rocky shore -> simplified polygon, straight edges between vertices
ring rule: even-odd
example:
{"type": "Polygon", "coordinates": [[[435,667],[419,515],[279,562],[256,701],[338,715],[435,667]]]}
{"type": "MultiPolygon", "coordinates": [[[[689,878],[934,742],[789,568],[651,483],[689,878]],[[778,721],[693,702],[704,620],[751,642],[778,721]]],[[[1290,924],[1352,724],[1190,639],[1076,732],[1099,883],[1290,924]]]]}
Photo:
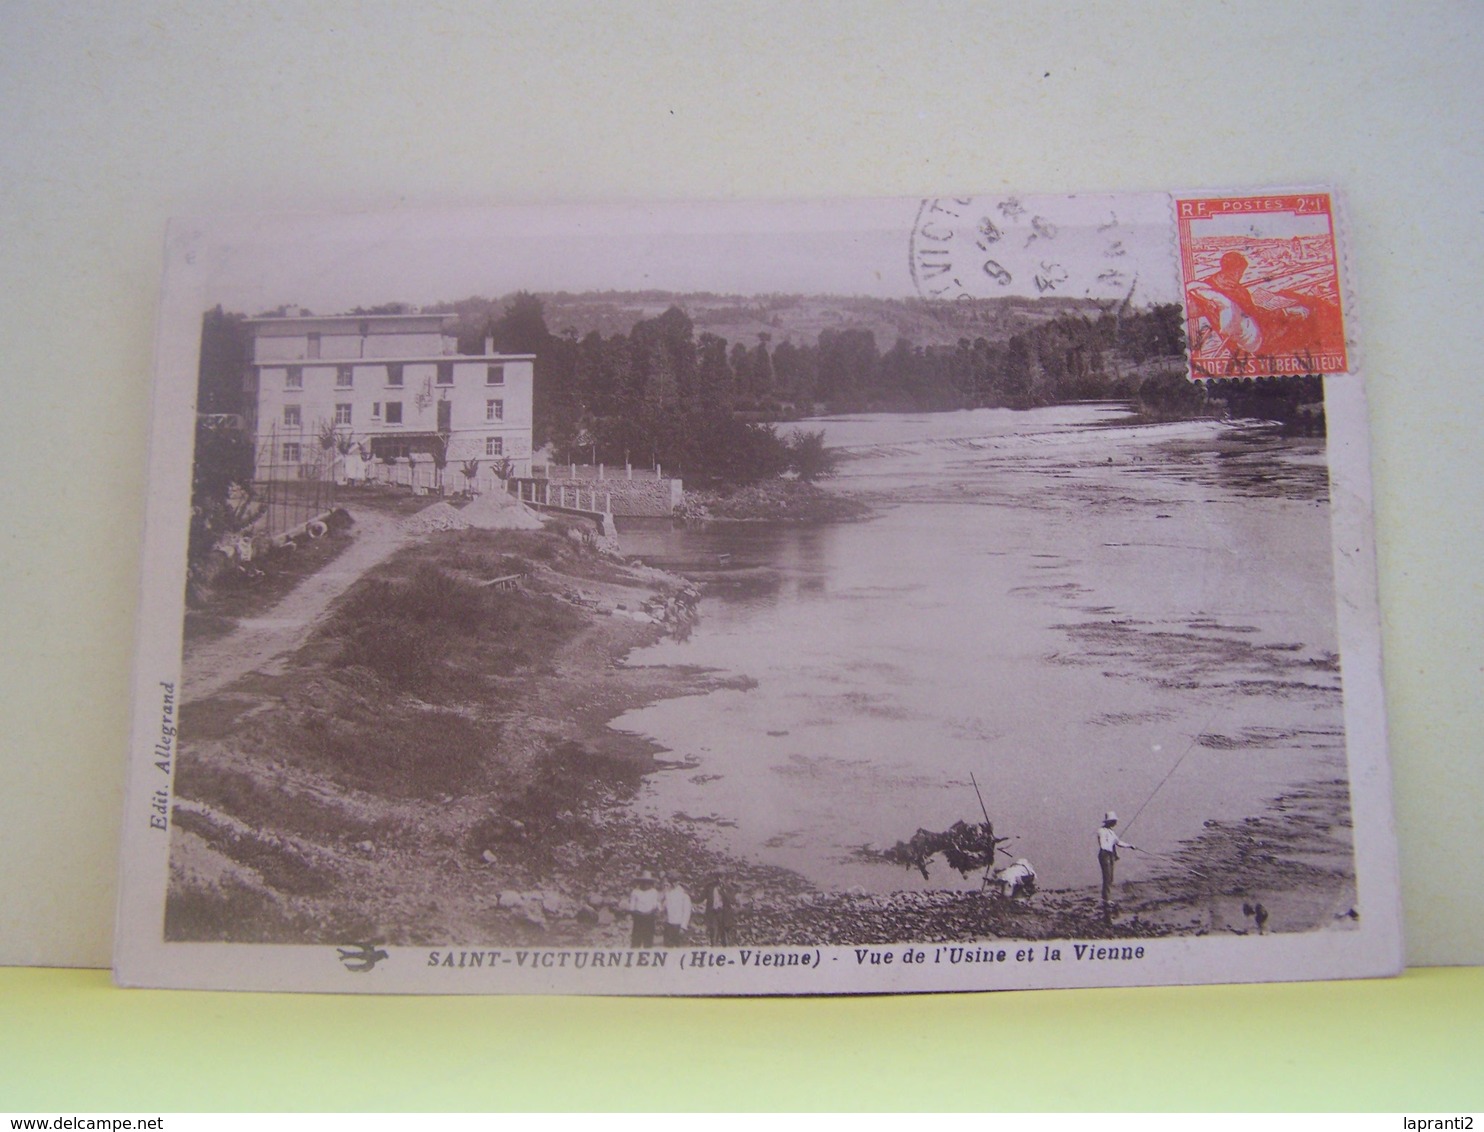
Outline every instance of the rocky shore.
{"type": "Polygon", "coordinates": [[[688,490],[675,516],[688,522],[722,521],[835,522],[863,519],[872,513],[869,505],[852,497],[823,489],[814,484],[797,480],[776,479],[729,490],[688,490]]]}
{"type": "MultiPolygon", "coordinates": [[[[185,706],[182,718],[166,929],[170,940],[319,943],[368,940],[397,945],[625,946],[627,895],[641,869],[678,877],[695,895],[709,876],[725,876],[737,893],[736,943],[762,945],[1157,936],[1344,928],[1357,921],[1350,858],[1348,792],[1340,779],[1291,791],[1245,822],[1209,825],[1201,837],[1159,862],[1150,879],[1121,887],[1117,906],[1105,915],[1094,884],[1014,902],[963,890],[869,894],[819,891],[793,873],[724,855],[710,845],[704,819],[641,819],[627,805],[649,775],[691,772],[641,736],[615,731],[609,722],[633,707],[737,684],[717,672],[683,667],[631,667],[623,661],[634,648],[689,629],[698,591],[687,580],[605,554],[577,524],[555,523],[540,531],[431,528],[356,584],[282,665],[256,671],[185,706]]],[[[686,942],[705,942],[699,913],[686,942]]]]}

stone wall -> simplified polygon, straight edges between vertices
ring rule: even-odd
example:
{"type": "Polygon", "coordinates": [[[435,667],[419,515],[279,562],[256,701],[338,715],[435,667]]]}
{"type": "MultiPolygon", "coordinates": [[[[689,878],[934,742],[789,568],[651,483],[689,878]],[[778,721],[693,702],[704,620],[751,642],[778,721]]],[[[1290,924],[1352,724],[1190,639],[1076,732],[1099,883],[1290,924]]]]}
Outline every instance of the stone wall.
{"type": "Polygon", "coordinates": [[[677,480],[642,480],[636,479],[632,481],[620,480],[607,480],[591,485],[601,494],[606,493],[611,497],[612,513],[616,516],[667,516],[673,512],[675,502],[672,485],[680,486],[677,480]]]}

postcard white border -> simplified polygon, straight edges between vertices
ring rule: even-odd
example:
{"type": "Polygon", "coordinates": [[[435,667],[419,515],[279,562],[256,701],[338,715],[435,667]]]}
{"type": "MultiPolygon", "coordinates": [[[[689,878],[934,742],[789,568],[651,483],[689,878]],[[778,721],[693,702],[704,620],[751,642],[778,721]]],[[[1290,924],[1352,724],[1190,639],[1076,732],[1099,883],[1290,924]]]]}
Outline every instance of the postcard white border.
{"type": "MultiPolygon", "coordinates": [[[[224,246],[269,232],[282,239],[310,229],[348,239],[365,238],[383,226],[404,231],[430,218],[417,212],[343,217],[287,217],[175,223],[168,233],[152,395],[146,524],[114,964],[115,978],[123,986],[367,993],[537,993],[715,995],[926,992],[1306,980],[1399,974],[1403,961],[1398,869],[1387,762],[1366,404],[1356,329],[1353,268],[1345,257],[1346,324],[1353,351],[1352,374],[1325,378],[1335,578],[1360,923],[1352,930],[1265,936],[1041,941],[998,940],[962,946],[1008,952],[1006,962],[949,963],[929,957],[948,945],[906,944],[864,948],[688,948],[647,953],[665,956],[664,965],[629,964],[593,966],[591,953],[612,953],[604,948],[490,948],[501,956],[493,965],[444,967],[429,962],[430,948],[386,947],[387,958],[365,973],[347,972],[333,946],[164,943],[163,925],[170,836],[150,823],[171,776],[157,768],[166,685],[179,689],[197,368],[209,264],[224,246]],[[1078,945],[1143,949],[1136,960],[1073,960],[1065,954],[1078,945]],[[759,966],[754,958],[812,954],[809,965],[759,966]],[[1060,963],[1013,956],[1057,946],[1065,952],[1060,963]],[[700,965],[686,961],[701,950],[726,959],[723,965],[700,965]],[[591,954],[580,970],[570,956],[578,950],[591,954]],[[870,962],[870,953],[892,954],[891,962],[870,962]],[[907,952],[924,952],[923,962],[906,961],[907,952]]],[[[521,221],[559,228],[580,215],[589,223],[636,219],[658,231],[675,218],[702,230],[783,222],[805,228],[814,220],[858,208],[874,218],[900,208],[904,254],[916,200],[740,204],[524,208],[521,221]]],[[[507,213],[473,211],[438,215],[438,223],[489,224],[507,213]]],[[[1342,248],[1346,237],[1342,199],[1335,193],[1342,248]]],[[[1209,190],[1175,195],[1239,195],[1209,190]]]]}

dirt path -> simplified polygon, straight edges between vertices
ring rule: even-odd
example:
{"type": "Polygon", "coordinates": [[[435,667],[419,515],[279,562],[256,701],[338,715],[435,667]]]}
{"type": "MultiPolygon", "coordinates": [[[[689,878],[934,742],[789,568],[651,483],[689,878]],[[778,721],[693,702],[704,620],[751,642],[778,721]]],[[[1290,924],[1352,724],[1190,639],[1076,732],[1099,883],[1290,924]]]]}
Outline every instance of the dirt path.
{"type": "Polygon", "coordinates": [[[183,662],[184,703],[212,695],[251,671],[278,674],[286,657],[305,642],[332,602],[363,574],[409,542],[412,537],[403,527],[402,517],[363,510],[357,514],[353,544],[320,571],[305,580],[262,617],[240,619],[236,628],[225,636],[187,646],[183,662]]]}

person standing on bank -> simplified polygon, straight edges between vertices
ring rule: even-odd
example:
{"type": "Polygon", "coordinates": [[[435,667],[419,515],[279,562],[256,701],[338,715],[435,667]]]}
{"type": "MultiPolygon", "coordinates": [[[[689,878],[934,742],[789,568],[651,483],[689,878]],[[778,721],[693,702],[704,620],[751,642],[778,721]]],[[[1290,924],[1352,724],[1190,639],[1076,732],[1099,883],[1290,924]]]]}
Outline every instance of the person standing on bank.
{"type": "Polygon", "coordinates": [[[683,935],[689,925],[693,910],[693,903],[677,877],[667,881],[662,898],[663,920],[663,942],[666,947],[680,947],[683,935]]]}
{"type": "Polygon", "coordinates": [[[1119,818],[1112,810],[1106,812],[1102,824],[1097,833],[1099,847],[1098,856],[1102,882],[1101,899],[1105,908],[1109,903],[1114,883],[1115,863],[1118,859],[1118,848],[1125,848],[1135,851],[1136,847],[1120,839],[1115,828],[1119,818]]]}
{"type": "Polygon", "coordinates": [[[655,926],[662,903],[661,896],[653,875],[649,870],[643,870],[636,879],[634,888],[630,893],[628,910],[632,919],[630,948],[649,948],[654,946],[655,926]]]}
{"type": "Polygon", "coordinates": [[[718,875],[713,874],[704,887],[703,905],[709,943],[715,946],[727,946],[731,945],[734,928],[734,894],[729,883],[718,875]]]}

